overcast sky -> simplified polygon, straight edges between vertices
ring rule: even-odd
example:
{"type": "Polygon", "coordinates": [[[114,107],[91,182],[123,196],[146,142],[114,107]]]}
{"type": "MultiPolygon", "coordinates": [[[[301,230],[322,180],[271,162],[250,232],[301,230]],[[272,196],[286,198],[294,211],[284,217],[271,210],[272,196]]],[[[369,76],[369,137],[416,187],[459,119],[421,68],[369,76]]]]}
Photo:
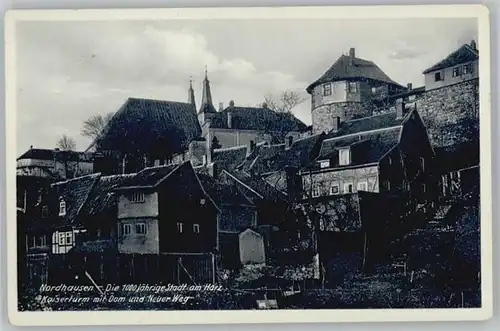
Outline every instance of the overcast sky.
{"type": "Polygon", "coordinates": [[[265,95],[289,89],[303,93],[308,99],[294,111],[297,117],[310,125],[310,99],[305,90],[306,86],[320,76],[343,53],[354,47],[358,57],[374,61],[389,77],[403,85],[411,81],[414,87],[423,85],[422,71],[444,57],[462,44],[477,38],[477,21],[472,19],[347,20],[237,20],[201,21],[197,20],[175,21],[65,22],[35,22],[19,21],[17,27],[17,140],[18,156],[32,145],[39,148],[54,148],[59,135],[66,134],[76,139],[78,149],[85,149],[90,142],[79,134],[83,120],[93,115],[114,112],[130,97],[141,97],[177,101],[187,101],[188,79],[192,76],[196,100],[199,106],[204,68],[207,64],[215,108],[222,101],[226,107],[231,99],[238,105],[256,105],[261,103],[265,95]]]}

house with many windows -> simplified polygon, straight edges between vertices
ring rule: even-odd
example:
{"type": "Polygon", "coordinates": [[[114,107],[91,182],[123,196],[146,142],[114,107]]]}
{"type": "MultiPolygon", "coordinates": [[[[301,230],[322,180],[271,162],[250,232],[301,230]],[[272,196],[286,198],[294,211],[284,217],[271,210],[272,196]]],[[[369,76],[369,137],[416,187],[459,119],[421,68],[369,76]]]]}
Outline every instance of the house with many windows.
{"type": "Polygon", "coordinates": [[[328,134],[322,142],[321,149],[318,157],[301,171],[304,199],[317,198],[324,196],[331,196],[353,194],[360,191],[378,193],[403,194],[416,202],[423,202],[427,199],[431,199],[436,184],[433,180],[433,164],[434,152],[428,140],[425,128],[417,111],[413,110],[405,114],[403,104],[397,111],[343,122],[338,119],[338,126],[328,134]]]}
{"type": "Polygon", "coordinates": [[[119,253],[128,254],[192,253],[208,253],[214,251],[217,245],[217,218],[218,208],[199,180],[189,161],[178,165],[176,164],[146,168],[128,178],[111,189],[117,196],[117,248],[119,253]]]}
{"type": "Polygon", "coordinates": [[[475,79],[479,78],[479,53],[475,41],[473,40],[468,44],[464,44],[437,63],[428,68],[423,72],[425,79],[425,87],[426,91],[432,90],[475,79]]]}

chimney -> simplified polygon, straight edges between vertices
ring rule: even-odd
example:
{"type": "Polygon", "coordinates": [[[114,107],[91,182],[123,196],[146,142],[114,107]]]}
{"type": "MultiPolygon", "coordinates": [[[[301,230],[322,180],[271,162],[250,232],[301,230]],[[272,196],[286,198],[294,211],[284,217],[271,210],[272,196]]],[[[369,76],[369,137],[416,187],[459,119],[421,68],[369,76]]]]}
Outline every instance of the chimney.
{"type": "Polygon", "coordinates": [[[229,103],[229,107],[234,107],[234,100],[230,100],[229,103]]]}
{"type": "Polygon", "coordinates": [[[218,175],[217,162],[214,162],[208,166],[208,172],[211,177],[216,178],[217,178],[218,175]]]}
{"type": "Polygon", "coordinates": [[[232,119],[232,113],[233,112],[229,111],[227,113],[227,126],[230,130],[232,127],[233,122],[232,119]]]}
{"type": "Polygon", "coordinates": [[[410,91],[412,90],[412,83],[408,83],[407,86],[407,90],[410,91]]]}
{"type": "Polygon", "coordinates": [[[349,51],[349,56],[352,58],[356,57],[355,56],[355,48],[350,48],[349,51]]]}
{"type": "Polygon", "coordinates": [[[268,108],[268,104],[265,102],[262,103],[262,108],[267,109],[268,108]]]}
{"type": "Polygon", "coordinates": [[[249,144],[247,146],[247,151],[246,155],[248,156],[252,154],[254,152],[256,145],[254,141],[255,140],[250,140],[249,144]]]}
{"type": "Polygon", "coordinates": [[[223,106],[223,102],[219,102],[219,111],[223,111],[224,107],[223,106]]]}
{"type": "Polygon", "coordinates": [[[475,51],[477,48],[476,42],[475,40],[471,40],[470,45],[470,47],[474,49],[475,51]]]}
{"type": "Polygon", "coordinates": [[[398,98],[396,101],[396,119],[399,119],[403,118],[404,114],[405,106],[404,102],[402,98],[398,98]]]}
{"type": "Polygon", "coordinates": [[[341,117],[337,116],[333,118],[332,128],[332,132],[333,131],[335,132],[339,130],[340,126],[341,123],[340,118],[341,117]]]}
{"type": "Polygon", "coordinates": [[[294,136],[290,135],[285,138],[285,149],[290,149],[290,148],[293,143],[293,137],[294,136]]]}

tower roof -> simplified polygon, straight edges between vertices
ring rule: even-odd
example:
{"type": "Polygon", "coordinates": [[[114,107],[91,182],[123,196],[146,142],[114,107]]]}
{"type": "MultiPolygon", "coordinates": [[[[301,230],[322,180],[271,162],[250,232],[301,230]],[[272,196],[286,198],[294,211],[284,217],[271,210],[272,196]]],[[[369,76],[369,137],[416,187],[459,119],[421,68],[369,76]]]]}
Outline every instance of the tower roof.
{"type": "Polygon", "coordinates": [[[192,105],[196,108],[196,103],[195,99],[194,92],[192,85],[192,81],[191,79],[189,83],[188,96],[188,103],[192,105]]]}
{"type": "Polygon", "coordinates": [[[205,77],[203,83],[203,88],[201,105],[199,111],[199,113],[215,113],[216,111],[213,105],[209,80],[208,79],[207,70],[205,67],[205,77]]]}
{"type": "Polygon", "coordinates": [[[350,55],[341,55],[327,71],[319,78],[307,87],[307,92],[311,93],[312,89],[316,86],[324,83],[349,79],[368,79],[382,82],[384,83],[396,85],[402,87],[401,85],[394,81],[383,72],[374,62],[356,57],[353,48],[351,48],[350,55]]]}

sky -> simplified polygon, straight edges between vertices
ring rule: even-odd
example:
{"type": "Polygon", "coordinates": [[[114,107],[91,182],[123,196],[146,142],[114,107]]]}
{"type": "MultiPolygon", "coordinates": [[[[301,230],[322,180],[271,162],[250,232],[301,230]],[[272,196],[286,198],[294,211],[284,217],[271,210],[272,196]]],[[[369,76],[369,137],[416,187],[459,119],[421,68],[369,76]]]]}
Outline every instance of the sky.
{"type": "Polygon", "coordinates": [[[348,53],[351,47],[356,48],[356,56],[373,61],[391,78],[402,85],[412,83],[414,87],[423,85],[423,71],[463,44],[477,38],[477,19],[432,18],[428,19],[400,19],[356,20],[352,19],[310,20],[230,20],[92,21],[18,21],[16,29],[17,123],[17,155],[31,148],[54,148],[59,137],[65,134],[75,139],[78,151],[86,149],[91,142],[80,134],[83,122],[91,116],[116,112],[129,96],[187,102],[189,82],[192,78],[198,107],[201,99],[203,75],[206,65],[211,86],[214,105],[217,109],[221,101],[226,107],[231,99],[239,106],[254,106],[262,103],[267,94],[277,95],[284,90],[292,90],[302,94],[306,100],[294,110],[294,114],[307,124],[311,124],[310,97],[304,89],[324,73],[340,55],[348,53]]]}

